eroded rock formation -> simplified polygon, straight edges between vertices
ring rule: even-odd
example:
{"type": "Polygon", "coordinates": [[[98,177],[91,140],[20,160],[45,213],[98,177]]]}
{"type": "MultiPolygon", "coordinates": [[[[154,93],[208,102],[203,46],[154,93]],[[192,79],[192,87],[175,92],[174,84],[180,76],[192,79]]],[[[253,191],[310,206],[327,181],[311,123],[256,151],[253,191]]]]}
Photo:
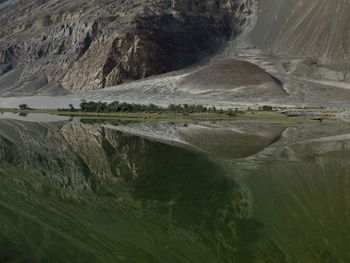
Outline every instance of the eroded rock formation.
{"type": "Polygon", "coordinates": [[[62,1],[52,0],[46,1],[32,0],[28,1],[20,0],[6,2],[0,6],[0,75],[11,75],[8,81],[1,82],[1,89],[23,93],[44,92],[51,89],[58,91],[63,89],[70,91],[90,90],[103,88],[129,81],[182,68],[195,62],[201,57],[212,54],[218,50],[223,43],[239,30],[246,17],[250,12],[251,0],[202,0],[192,1],[160,0],[156,1],[126,0],[113,1],[109,0],[97,1],[62,1]]]}

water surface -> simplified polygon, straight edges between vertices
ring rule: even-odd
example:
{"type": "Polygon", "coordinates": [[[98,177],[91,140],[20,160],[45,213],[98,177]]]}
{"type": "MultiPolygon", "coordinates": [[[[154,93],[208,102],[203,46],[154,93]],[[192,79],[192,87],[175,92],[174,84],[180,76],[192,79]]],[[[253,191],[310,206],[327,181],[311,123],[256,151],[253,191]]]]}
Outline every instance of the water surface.
{"type": "Polygon", "coordinates": [[[45,122],[45,123],[62,121],[66,121],[70,119],[70,117],[56,115],[52,114],[36,113],[17,113],[7,112],[3,112],[1,113],[0,114],[0,121],[1,119],[5,120],[8,119],[24,121],[31,122],[45,122]]]}
{"type": "Polygon", "coordinates": [[[107,121],[62,120],[57,122],[29,121],[7,119],[0,122],[0,262],[236,262],[240,263],[271,262],[349,262],[350,215],[349,172],[350,135],[349,128],[339,123],[310,124],[288,127],[279,124],[226,122],[187,124],[107,121]]]}
{"type": "Polygon", "coordinates": [[[0,108],[18,108],[20,104],[27,104],[29,107],[37,109],[51,109],[64,108],[68,108],[69,104],[71,104],[75,107],[78,107],[82,99],[73,95],[67,96],[37,96],[15,97],[0,97],[0,108]]]}

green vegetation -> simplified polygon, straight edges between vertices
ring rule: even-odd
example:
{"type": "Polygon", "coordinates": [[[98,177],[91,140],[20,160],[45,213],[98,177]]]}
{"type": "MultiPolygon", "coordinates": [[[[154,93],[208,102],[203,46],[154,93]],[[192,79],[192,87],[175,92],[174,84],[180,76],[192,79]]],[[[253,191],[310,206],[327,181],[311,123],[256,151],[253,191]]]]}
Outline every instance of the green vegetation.
{"type": "Polygon", "coordinates": [[[60,111],[77,112],[75,111],[88,112],[106,113],[129,112],[139,113],[142,112],[160,112],[187,113],[205,113],[209,112],[214,113],[231,113],[228,115],[233,115],[233,110],[229,109],[225,111],[223,109],[217,110],[215,106],[213,107],[207,107],[202,105],[194,104],[193,105],[185,104],[180,105],[178,104],[171,104],[168,106],[160,106],[153,104],[140,104],[121,102],[115,101],[111,103],[90,101],[82,100],[80,104],[80,109],[76,109],[70,104],[68,109],[57,109],[60,111]]]}
{"type": "Polygon", "coordinates": [[[236,116],[238,111],[237,107],[235,111],[235,112],[231,109],[228,110],[227,115],[230,116],[236,116]]]}
{"type": "Polygon", "coordinates": [[[26,104],[20,104],[19,107],[20,110],[31,110],[31,108],[26,104]]]}
{"type": "Polygon", "coordinates": [[[88,112],[76,111],[72,112],[53,109],[35,109],[24,111],[17,109],[0,109],[0,119],[1,117],[1,113],[7,112],[17,114],[23,113],[26,114],[34,114],[38,113],[72,117],[72,118],[77,117],[83,119],[83,121],[100,122],[108,122],[112,120],[129,121],[148,121],[152,122],[163,121],[181,123],[197,123],[203,121],[227,121],[248,122],[271,123],[284,123],[285,125],[292,126],[307,122],[313,122],[315,121],[302,117],[295,117],[291,118],[277,111],[270,111],[272,112],[255,110],[245,112],[239,111],[237,112],[233,111],[234,117],[229,115],[229,111],[227,114],[221,114],[218,112],[214,113],[210,112],[189,114],[185,113],[167,112],[116,112],[108,113],[88,112]]]}
{"type": "MultiPolygon", "coordinates": [[[[193,105],[185,104],[180,105],[172,104],[166,107],[152,104],[147,105],[143,104],[134,104],[115,102],[110,103],[89,101],[82,100],[79,108],[75,108],[71,103],[68,108],[58,109],[34,109],[25,104],[18,109],[0,109],[0,114],[6,112],[18,113],[24,116],[31,113],[43,113],[50,114],[73,117],[79,117],[85,120],[95,120],[102,119],[105,121],[115,119],[126,121],[163,121],[176,122],[195,123],[199,121],[219,121],[224,120],[250,122],[262,122],[285,123],[292,125],[299,123],[312,121],[306,118],[300,117],[291,118],[286,115],[281,114],[282,108],[265,105],[255,109],[250,107],[246,110],[242,111],[243,105],[235,105],[235,108],[227,108],[227,104],[219,107],[214,106],[210,107],[194,104],[193,105]]],[[[301,110],[304,108],[298,108],[301,110]]]]}
{"type": "Polygon", "coordinates": [[[265,106],[259,107],[260,110],[265,111],[273,111],[274,108],[273,107],[268,105],[263,105],[265,106]]]}
{"type": "Polygon", "coordinates": [[[28,116],[28,113],[26,112],[21,112],[20,111],[19,116],[24,117],[28,116]]]}

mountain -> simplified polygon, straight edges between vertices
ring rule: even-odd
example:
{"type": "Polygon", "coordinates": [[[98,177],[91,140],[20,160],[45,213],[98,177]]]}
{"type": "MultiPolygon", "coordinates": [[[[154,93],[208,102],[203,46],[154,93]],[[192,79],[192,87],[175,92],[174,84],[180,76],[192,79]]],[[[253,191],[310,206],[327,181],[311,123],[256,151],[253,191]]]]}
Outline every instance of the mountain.
{"type": "Polygon", "coordinates": [[[169,0],[148,1],[136,0],[105,0],[99,1],[81,0],[77,1],[61,0],[20,0],[0,8],[0,75],[7,75],[0,80],[1,91],[11,91],[35,93],[39,91],[49,90],[61,93],[65,90],[75,91],[99,89],[119,84],[128,81],[183,68],[197,61],[201,57],[214,54],[232,35],[238,33],[246,15],[250,13],[251,0],[199,1],[169,0]]]}
{"type": "Polygon", "coordinates": [[[314,59],[317,63],[332,66],[340,65],[339,69],[344,69],[349,66],[350,58],[350,39],[349,35],[350,25],[350,4],[348,1],[338,0],[326,1],[328,0],[296,0],[292,1],[268,0],[259,0],[259,12],[256,25],[250,36],[252,41],[256,46],[269,51],[276,55],[282,56],[309,57],[314,59]]]}
{"type": "Polygon", "coordinates": [[[350,3],[342,0],[284,0],[160,0],[154,1],[138,0],[64,1],[52,0],[10,0],[0,5],[0,96],[7,96],[79,93],[81,97],[88,99],[119,100],[159,103],[163,104],[188,102],[221,105],[236,103],[246,104],[250,103],[288,105],[328,106],[346,107],[350,98],[349,79],[350,54],[349,21],[350,3]]]}

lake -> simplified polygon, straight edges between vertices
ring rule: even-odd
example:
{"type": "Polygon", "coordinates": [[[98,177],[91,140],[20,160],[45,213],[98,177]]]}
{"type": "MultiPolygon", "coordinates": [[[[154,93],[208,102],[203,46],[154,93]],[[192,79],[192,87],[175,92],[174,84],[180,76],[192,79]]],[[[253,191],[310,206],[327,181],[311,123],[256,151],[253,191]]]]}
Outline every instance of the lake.
{"type": "Polygon", "coordinates": [[[164,262],[293,263],[350,263],[350,173],[350,125],[338,122],[309,122],[290,125],[264,122],[215,121],[192,123],[150,122],[111,120],[71,119],[48,115],[13,116],[9,114],[0,118],[0,262],[164,262]]]}

